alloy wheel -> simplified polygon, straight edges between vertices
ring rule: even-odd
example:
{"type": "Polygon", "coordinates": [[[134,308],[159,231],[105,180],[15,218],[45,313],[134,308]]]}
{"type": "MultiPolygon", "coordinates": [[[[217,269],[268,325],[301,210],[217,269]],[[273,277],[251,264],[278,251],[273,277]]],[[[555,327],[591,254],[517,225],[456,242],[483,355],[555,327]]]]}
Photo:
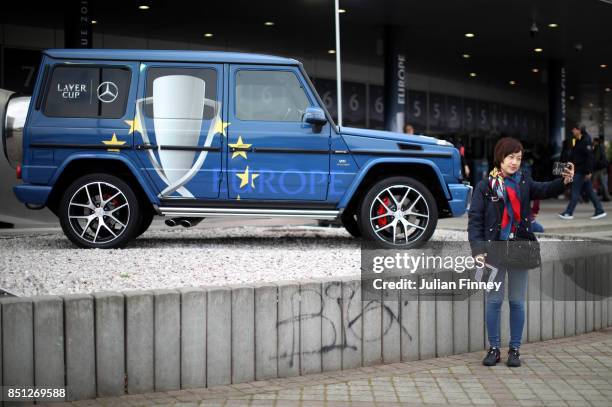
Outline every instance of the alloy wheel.
{"type": "Polygon", "coordinates": [[[416,240],[425,232],[430,219],[430,210],[426,200],[418,190],[410,186],[404,185],[393,185],[386,188],[376,195],[370,206],[370,225],[376,237],[390,244],[397,245],[405,245],[416,240]]]}
{"type": "Polygon", "coordinates": [[[68,207],[68,220],[73,231],[85,241],[95,244],[103,244],[111,242],[116,239],[124,233],[130,220],[130,208],[128,200],[123,192],[115,186],[106,182],[92,182],[84,185],[75,192],[71,198],[68,207]]]}

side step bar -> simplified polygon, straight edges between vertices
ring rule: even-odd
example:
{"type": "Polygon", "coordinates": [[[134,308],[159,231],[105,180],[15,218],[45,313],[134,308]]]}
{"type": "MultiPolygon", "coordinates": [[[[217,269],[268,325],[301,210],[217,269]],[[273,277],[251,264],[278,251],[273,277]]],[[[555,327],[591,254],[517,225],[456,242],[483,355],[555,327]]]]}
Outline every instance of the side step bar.
{"type": "Polygon", "coordinates": [[[173,207],[159,207],[159,211],[163,216],[180,217],[211,217],[216,216],[220,217],[235,216],[266,218],[284,217],[307,218],[326,220],[332,220],[337,218],[341,212],[340,210],[319,210],[297,209],[268,209],[246,208],[207,208],[173,207]]]}

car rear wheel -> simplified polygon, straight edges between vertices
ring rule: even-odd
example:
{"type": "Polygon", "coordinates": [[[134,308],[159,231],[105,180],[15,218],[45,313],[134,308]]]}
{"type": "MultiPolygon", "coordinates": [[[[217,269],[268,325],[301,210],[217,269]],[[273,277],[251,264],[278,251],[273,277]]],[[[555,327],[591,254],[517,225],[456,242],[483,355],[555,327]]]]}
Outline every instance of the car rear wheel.
{"type": "Polygon", "coordinates": [[[135,234],[134,238],[136,238],[140,236],[146,232],[150,226],[154,218],[154,213],[151,209],[147,211],[142,211],[143,213],[141,215],[140,220],[140,224],[136,234],[135,234]]]}
{"type": "Polygon", "coordinates": [[[67,188],[60,203],[59,212],[60,223],[65,234],[77,246],[85,248],[97,248],[106,249],[123,247],[134,237],[141,224],[138,201],[131,187],[124,181],[114,176],[106,174],[92,174],[80,178],[75,181],[67,188]]]}
{"type": "Polygon", "coordinates": [[[430,191],[421,182],[409,177],[392,177],[378,182],[369,189],[362,202],[360,212],[360,218],[361,230],[365,237],[375,242],[376,245],[382,248],[399,249],[408,249],[417,247],[429,240],[434,231],[437,224],[438,212],[436,201],[430,191]]]}

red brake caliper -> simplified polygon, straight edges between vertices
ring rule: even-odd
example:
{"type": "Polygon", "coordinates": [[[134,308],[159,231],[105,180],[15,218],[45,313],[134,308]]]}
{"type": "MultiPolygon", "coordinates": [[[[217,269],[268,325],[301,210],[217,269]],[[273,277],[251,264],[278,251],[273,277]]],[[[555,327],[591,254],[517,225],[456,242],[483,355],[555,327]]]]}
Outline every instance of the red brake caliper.
{"type": "MultiPolygon", "coordinates": [[[[390,206],[390,201],[388,197],[384,197],[382,200],[384,203],[384,205],[379,205],[376,212],[378,216],[383,215],[388,212],[385,206],[388,207],[390,206]]],[[[377,222],[380,228],[381,227],[387,225],[388,222],[387,217],[382,217],[377,219],[377,222]]]]}
{"type": "MultiPolygon", "coordinates": [[[[114,198],[110,203],[112,204],[113,208],[116,208],[118,206],[119,202],[117,198],[114,198]]],[[[111,195],[107,193],[108,194],[103,194],[103,199],[106,200],[111,197],[111,195]]]]}

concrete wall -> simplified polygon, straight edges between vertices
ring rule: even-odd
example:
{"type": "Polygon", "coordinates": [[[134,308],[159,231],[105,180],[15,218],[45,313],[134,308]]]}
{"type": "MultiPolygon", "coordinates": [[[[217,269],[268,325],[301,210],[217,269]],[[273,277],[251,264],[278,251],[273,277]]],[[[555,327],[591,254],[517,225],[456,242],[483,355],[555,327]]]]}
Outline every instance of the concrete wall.
{"type": "MultiPolygon", "coordinates": [[[[429,358],[486,349],[483,293],[451,301],[419,298],[418,293],[405,291],[389,297],[363,301],[359,279],[266,283],[257,285],[130,292],[0,299],[0,385],[66,386],[69,400],[227,384],[429,358]]],[[[530,270],[524,340],[530,342],[574,335],[612,326],[612,279],[608,271],[612,265],[612,255],[607,255],[544,264],[540,270],[530,270]]],[[[505,300],[502,316],[502,342],[505,347],[508,341],[508,306],[505,300]]]]}

